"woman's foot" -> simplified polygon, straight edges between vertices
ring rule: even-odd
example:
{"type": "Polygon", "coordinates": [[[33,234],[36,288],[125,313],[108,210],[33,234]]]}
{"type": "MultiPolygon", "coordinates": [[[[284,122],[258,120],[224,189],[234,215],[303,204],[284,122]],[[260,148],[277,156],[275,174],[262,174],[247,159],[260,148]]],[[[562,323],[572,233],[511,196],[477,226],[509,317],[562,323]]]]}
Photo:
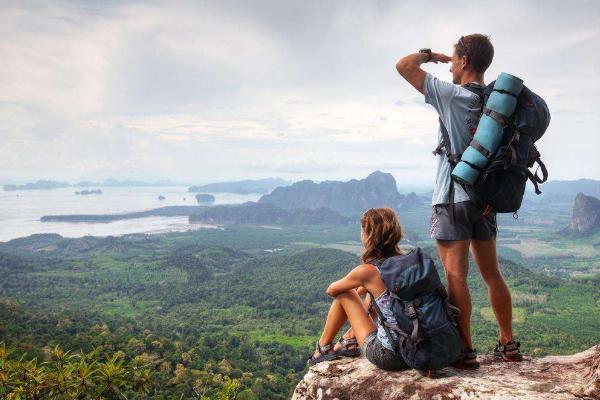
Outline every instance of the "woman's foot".
{"type": "Polygon", "coordinates": [[[324,361],[329,361],[338,358],[339,354],[333,350],[333,344],[329,343],[325,345],[321,345],[317,342],[315,350],[313,354],[306,362],[311,366],[324,361]]]}
{"type": "Polygon", "coordinates": [[[360,351],[357,340],[354,337],[350,338],[344,338],[342,335],[334,346],[334,350],[339,356],[350,357],[360,356],[360,351]]]}

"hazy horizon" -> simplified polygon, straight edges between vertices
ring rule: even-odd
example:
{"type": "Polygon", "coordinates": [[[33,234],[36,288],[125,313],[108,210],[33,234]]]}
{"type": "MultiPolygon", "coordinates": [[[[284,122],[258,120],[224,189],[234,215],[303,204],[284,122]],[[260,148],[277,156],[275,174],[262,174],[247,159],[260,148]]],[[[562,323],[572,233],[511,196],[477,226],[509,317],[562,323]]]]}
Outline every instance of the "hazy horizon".
{"type": "MultiPolygon", "coordinates": [[[[37,178],[29,180],[13,181],[0,181],[0,186],[7,185],[23,185],[29,183],[34,183],[41,180],[59,182],[65,182],[76,188],[79,183],[85,183],[89,182],[98,183],[100,187],[105,181],[115,179],[121,183],[129,181],[147,184],[160,183],[167,183],[180,186],[188,186],[193,185],[198,186],[216,183],[227,183],[251,180],[253,181],[265,179],[283,179],[289,182],[295,183],[304,180],[311,180],[316,183],[320,183],[326,181],[337,181],[346,182],[353,179],[360,180],[364,179],[370,174],[350,178],[345,180],[337,179],[325,179],[319,180],[308,177],[294,180],[285,179],[279,176],[267,176],[249,179],[245,178],[234,178],[229,180],[198,182],[194,181],[175,181],[167,179],[150,178],[146,179],[129,178],[117,179],[112,177],[108,177],[101,179],[94,180],[88,179],[64,180],[37,178]]],[[[404,183],[402,187],[394,175],[399,190],[404,187],[409,188],[428,191],[433,191],[432,183],[404,183]]],[[[582,177],[573,179],[549,179],[548,182],[570,182],[586,180],[600,181],[598,179],[582,177]]],[[[527,188],[533,191],[533,187],[528,185],[527,188]]],[[[385,173],[387,171],[379,171],[385,173]]]]}
{"type": "MultiPolygon", "coordinates": [[[[538,145],[552,180],[600,179],[600,88],[599,71],[600,2],[588,1],[565,2],[509,1],[482,6],[477,2],[377,2],[326,2],[224,1],[163,3],[130,1],[99,4],[83,2],[1,2],[0,69],[0,184],[26,183],[40,179],[75,182],[86,180],[168,180],[195,184],[274,177],[290,180],[337,180],[362,179],[375,170],[393,173],[399,187],[432,187],[436,162],[430,152],[434,147],[438,118],[422,96],[400,78],[393,67],[398,59],[425,46],[448,54],[460,35],[476,32],[490,34],[496,57],[485,78],[488,83],[502,70],[516,75],[547,101],[552,115],[551,127],[538,145]]],[[[450,80],[449,65],[425,65],[424,69],[443,79],[450,80]]]]}

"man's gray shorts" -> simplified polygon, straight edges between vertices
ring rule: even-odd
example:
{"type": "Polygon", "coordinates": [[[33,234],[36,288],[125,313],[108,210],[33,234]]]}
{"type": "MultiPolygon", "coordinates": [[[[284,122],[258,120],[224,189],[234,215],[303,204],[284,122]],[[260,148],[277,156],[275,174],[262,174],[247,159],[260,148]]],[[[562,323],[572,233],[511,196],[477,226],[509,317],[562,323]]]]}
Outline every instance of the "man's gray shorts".
{"type": "Polygon", "coordinates": [[[431,238],[438,240],[466,240],[470,239],[481,240],[491,240],[496,238],[497,231],[496,216],[495,212],[484,216],[481,210],[470,201],[454,203],[454,222],[450,222],[450,208],[449,204],[440,204],[432,206],[432,214],[430,224],[430,232],[431,238]]]}

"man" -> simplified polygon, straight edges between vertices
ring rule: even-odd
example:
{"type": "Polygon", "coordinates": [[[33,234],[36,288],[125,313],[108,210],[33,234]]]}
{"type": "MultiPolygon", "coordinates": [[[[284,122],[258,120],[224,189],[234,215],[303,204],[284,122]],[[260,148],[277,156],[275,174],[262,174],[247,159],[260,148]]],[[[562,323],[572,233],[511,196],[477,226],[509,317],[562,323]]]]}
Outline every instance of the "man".
{"type": "Polygon", "coordinates": [[[465,369],[479,369],[476,352],[472,344],[470,325],[472,307],[467,281],[469,248],[487,286],[489,299],[499,325],[499,340],[494,351],[495,356],[506,361],[522,361],[522,356],[519,351],[519,343],[514,340],[512,334],[512,308],[510,292],[499,270],[495,242],[497,227],[494,213],[484,214],[470,199],[461,186],[451,182],[451,166],[445,151],[441,151],[444,126],[447,131],[451,150],[450,154],[461,154],[468,146],[476,129],[481,111],[481,98],[478,94],[484,85],[484,73],[491,63],[494,51],[488,37],[478,33],[461,37],[455,45],[452,57],[426,49],[402,58],[396,65],[397,70],[403,78],[424,95],[426,103],[431,104],[439,114],[440,128],[438,133],[437,166],[436,182],[432,201],[431,236],[436,239],[438,252],[445,269],[450,299],[461,311],[458,321],[463,343],[462,354],[454,366],[465,369]],[[444,63],[451,62],[452,83],[440,80],[420,68],[425,62],[444,63]]]}

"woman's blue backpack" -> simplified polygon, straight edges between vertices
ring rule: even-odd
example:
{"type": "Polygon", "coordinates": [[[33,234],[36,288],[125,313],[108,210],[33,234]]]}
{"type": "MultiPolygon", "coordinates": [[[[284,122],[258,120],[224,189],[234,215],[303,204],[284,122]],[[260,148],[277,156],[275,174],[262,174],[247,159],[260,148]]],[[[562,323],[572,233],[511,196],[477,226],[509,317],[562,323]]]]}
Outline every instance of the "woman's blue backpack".
{"type": "Polygon", "coordinates": [[[407,254],[390,257],[378,266],[382,279],[390,293],[391,301],[391,308],[398,323],[398,327],[384,323],[385,319],[373,300],[373,303],[390,341],[409,366],[423,372],[439,370],[450,365],[459,358],[461,350],[461,342],[455,318],[458,309],[450,304],[445,288],[441,281],[432,259],[422,252],[418,247],[407,254]],[[393,328],[398,334],[398,340],[394,341],[391,334],[393,328]]]}

